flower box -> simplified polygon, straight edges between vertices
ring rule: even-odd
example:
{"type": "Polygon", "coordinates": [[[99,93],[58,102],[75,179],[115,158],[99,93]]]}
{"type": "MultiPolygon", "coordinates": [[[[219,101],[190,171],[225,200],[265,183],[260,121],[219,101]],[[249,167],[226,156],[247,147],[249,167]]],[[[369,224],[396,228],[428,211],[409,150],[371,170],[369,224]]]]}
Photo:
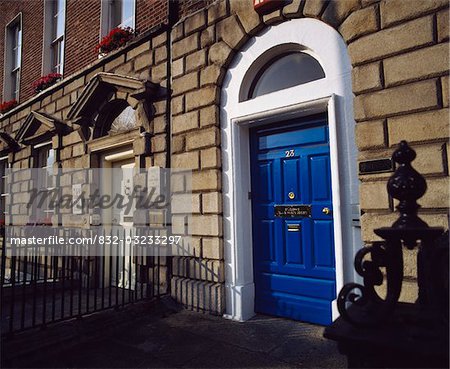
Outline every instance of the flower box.
{"type": "Polygon", "coordinates": [[[18,104],[16,100],[14,98],[13,100],[7,101],[0,104],[0,113],[3,114],[14,108],[18,104]]]}
{"type": "Polygon", "coordinates": [[[100,54],[106,54],[123,46],[132,39],[136,36],[135,31],[129,27],[123,28],[118,27],[111,30],[108,35],[103,38],[100,43],[96,46],[95,50],[100,54]]]}
{"type": "Polygon", "coordinates": [[[33,82],[32,86],[35,92],[38,93],[48,88],[56,83],[62,79],[62,75],[57,73],[51,73],[47,75],[40,78],[34,82],[33,82]]]}

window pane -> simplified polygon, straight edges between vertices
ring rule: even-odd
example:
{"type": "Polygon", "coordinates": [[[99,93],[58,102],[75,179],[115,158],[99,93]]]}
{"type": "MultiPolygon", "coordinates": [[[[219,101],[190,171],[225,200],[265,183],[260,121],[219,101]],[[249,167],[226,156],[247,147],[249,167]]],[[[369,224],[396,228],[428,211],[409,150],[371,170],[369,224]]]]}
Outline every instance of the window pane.
{"type": "Polygon", "coordinates": [[[12,94],[14,99],[16,99],[16,101],[19,101],[19,95],[20,77],[20,69],[16,69],[12,74],[12,87],[11,85],[12,90],[12,94]]]}
{"type": "Polygon", "coordinates": [[[112,133],[116,133],[120,132],[127,131],[136,127],[137,123],[136,122],[135,112],[132,107],[128,106],[117,116],[111,125],[110,132],[112,133]]]}
{"type": "Polygon", "coordinates": [[[55,156],[54,151],[50,145],[39,148],[37,168],[47,168],[38,172],[39,184],[39,189],[45,189],[51,187],[53,187],[54,183],[53,178],[53,165],[55,160],[55,156]]]}
{"type": "Polygon", "coordinates": [[[14,34],[14,47],[18,47],[20,45],[21,31],[20,26],[18,23],[13,30],[14,34]]]}
{"type": "Polygon", "coordinates": [[[7,194],[6,185],[7,180],[5,176],[6,175],[7,161],[5,160],[1,160],[0,163],[0,222],[0,226],[4,224],[6,208],[6,201],[5,196],[2,196],[7,194]]]}
{"type": "Polygon", "coordinates": [[[17,79],[16,77],[17,73],[15,72],[13,72],[11,78],[11,90],[13,98],[15,98],[15,93],[17,89],[17,79]]]}
{"type": "Polygon", "coordinates": [[[65,40],[61,39],[53,43],[52,48],[52,68],[54,73],[64,74],[63,73],[63,57],[64,45],[64,41],[65,40]]]}
{"type": "Polygon", "coordinates": [[[54,151],[53,149],[48,149],[47,157],[46,162],[46,166],[48,167],[52,167],[54,163],[55,158],[54,151]]]}
{"type": "Polygon", "coordinates": [[[262,72],[254,81],[250,90],[249,98],[254,98],[258,96],[320,79],[326,76],[318,61],[308,54],[299,52],[281,56],[277,59],[272,61],[265,66],[262,72]]]}
{"type": "Polygon", "coordinates": [[[54,11],[53,15],[61,14],[64,10],[64,5],[65,1],[63,0],[54,0],[54,11]]]}
{"type": "Polygon", "coordinates": [[[134,0],[122,0],[121,3],[122,3],[121,12],[121,25],[124,27],[133,27],[134,13],[134,0]]]}
{"type": "Polygon", "coordinates": [[[54,70],[56,70],[57,67],[59,63],[58,64],[59,52],[59,42],[54,42],[52,46],[52,65],[54,70]]]}
{"type": "Polygon", "coordinates": [[[21,25],[17,24],[12,31],[12,68],[13,70],[19,67],[20,67],[21,59],[21,31],[20,26],[21,25]]]}
{"type": "Polygon", "coordinates": [[[63,38],[60,42],[59,53],[59,64],[58,68],[57,73],[62,74],[63,74],[63,65],[64,59],[63,60],[64,46],[64,40],[63,38]]]}
{"type": "Polygon", "coordinates": [[[8,99],[14,99],[18,100],[19,95],[20,79],[21,53],[22,32],[21,27],[20,19],[17,19],[6,28],[6,64],[7,68],[5,76],[6,77],[5,82],[6,91],[5,97],[8,99]]]}
{"type": "Polygon", "coordinates": [[[119,0],[111,0],[110,5],[110,20],[111,26],[110,24],[110,29],[114,28],[120,25],[122,21],[122,10],[121,1],[119,0]]]}
{"type": "Polygon", "coordinates": [[[63,35],[64,33],[64,18],[63,14],[60,14],[54,18],[55,29],[54,38],[55,39],[63,35]]]}
{"type": "Polygon", "coordinates": [[[123,27],[121,28],[130,27],[134,28],[134,19],[135,15],[134,2],[136,0],[110,0],[110,29],[117,27],[123,27]]]}
{"type": "Polygon", "coordinates": [[[65,23],[64,10],[64,0],[56,0],[53,4],[53,33],[52,35],[54,40],[58,38],[64,34],[65,23]]]}
{"type": "Polygon", "coordinates": [[[47,145],[40,148],[39,149],[38,156],[38,160],[37,167],[39,168],[43,168],[48,167],[53,165],[54,161],[54,150],[52,149],[50,143],[47,147],[47,145]]]}
{"type": "Polygon", "coordinates": [[[15,70],[19,65],[18,63],[20,59],[19,53],[19,49],[17,48],[13,48],[12,51],[12,67],[11,65],[12,70],[15,70]]]}
{"type": "MultiPolygon", "coordinates": [[[[15,57],[15,63],[16,67],[20,67],[21,65],[21,44],[20,41],[17,47],[17,51],[15,57]]],[[[19,37],[21,37],[21,31],[19,34],[19,37]]]]}

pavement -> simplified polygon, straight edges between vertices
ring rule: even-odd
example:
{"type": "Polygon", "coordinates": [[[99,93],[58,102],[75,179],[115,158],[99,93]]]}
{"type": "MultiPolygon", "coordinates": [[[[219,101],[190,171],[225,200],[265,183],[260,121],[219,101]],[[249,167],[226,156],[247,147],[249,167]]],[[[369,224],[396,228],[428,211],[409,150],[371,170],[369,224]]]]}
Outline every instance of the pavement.
{"type": "Polygon", "coordinates": [[[1,367],[40,368],[320,368],[339,368],[346,367],[346,359],[337,352],[336,344],[322,337],[323,327],[285,319],[265,316],[257,316],[247,322],[237,322],[199,312],[188,311],[179,308],[168,297],[157,301],[136,303],[117,311],[112,310],[95,314],[81,319],[51,325],[44,329],[23,332],[10,339],[3,340],[1,350],[1,367]]]}

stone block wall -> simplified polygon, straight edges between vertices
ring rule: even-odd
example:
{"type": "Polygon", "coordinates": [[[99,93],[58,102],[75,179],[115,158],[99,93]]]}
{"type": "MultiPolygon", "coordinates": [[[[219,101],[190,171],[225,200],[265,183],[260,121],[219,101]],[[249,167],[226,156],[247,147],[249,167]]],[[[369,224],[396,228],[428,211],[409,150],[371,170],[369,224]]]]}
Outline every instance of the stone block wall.
{"type": "MultiPolygon", "coordinates": [[[[76,101],[87,84],[100,72],[110,72],[138,78],[145,80],[150,79],[150,70],[157,70],[165,76],[160,81],[163,89],[167,82],[166,74],[167,58],[165,51],[166,33],[160,33],[137,41],[133,44],[97,61],[70,78],[62,81],[34,97],[7,114],[0,119],[0,129],[14,138],[18,131],[23,125],[25,120],[32,111],[47,114],[66,123],[74,130],[70,133],[62,136],[54,135],[52,141],[52,147],[56,152],[57,161],[54,166],[63,170],[77,168],[97,168],[98,164],[91,155],[90,142],[83,139],[81,127],[67,119],[68,112],[76,101]]],[[[145,128],[120,135],[112,138],[111,147],[131,138],[138,167],[150,167],[154,165],[166,167],[166,119],[167,96],[162,96],[151,104],[153,109],[150,125],[141,106],[137,108],[135,113],[138,124],[145,128]],[[146,139],[150,137],[152,152],[148,153],[141,141],[146,139]],[[141,136],[140,131],[147,134],[146,138],[141,136]]],[[[9,162],[12,169],[17,169],[33,168],[34,164],[33,151],[31,146],[22,145],[20,150],[9,154],[9,162]]],[[[53,223],[73,227],[87,227],[89,223],[88,214],[75,215],[69,210],[62,209],[59,219],[54,217],[53,223]]],[[[76,183],[87,183],[89,179],[74,175],[63,175],[61,179],[60,187],[64,193],[71,194],[71,186],[76,183]]],[[[15,196],[15,201],[20,198],[17,206],[25,207],[27,202],[26,193],[29,189],[22,187],[30,182],[23,182],[18,178],[12,189],[15,196]]],[[[27,224],[30,220],[28,210],[17,209],[14,224],[27,224]]],[[[118,92],[116,98],[122,98],[118,92]]],[[[85,192],[89,195],[89,187],[85,192]]]]}
{"type": "MultiPolygon", "coordinates": [[[[14,138],[31,112],[45,113],[66,123],[73,131],[64,135],[54,135],[51,141],[56,154],[55,170],[61,168],[63,174],[60,178],[59,187],[63,195],[72,195],[72,185],[81,183],[83,191],[87,196],[96,188],[90,175],[83,169],[100,167],[96,156],[91,154],[100,147],[106,149],[114,147],[130,140],[134,151],[136,167],[147,168],[155,166],[166,168],[167,132],[167,93],[162,94],[152,101],[151,116],[146,113],[141,103],[135,110],[135,117],[139,127],[130,131],[92,141],[85,139],[81,127],[68,119],[68,113],[79,98],[85,87],[101,72],[108,72],[136,78],[145,81],[151,78],[157,79],[163,91],[167,86],[167,72],[166,31],[147,35],[134,41],[129,45],[91,64],[80,72],[42,92],[0,118],[0,129],[14,138]],[[147,149],[150,145],[151,153],[147,149]]],[[[32,145],[21,145],[20,150],[9,154],[8,162],[13,170],[13,175],[9,182],[11,187],[13,206],[13,219],[6,218],[6,224],[12,222],[15,226],[28,224],[33,220],[32,211],[26,207],[30,197],[29,191],[32,184],[31,178],[23,178],[24,174],[31,177],[31,171],[16,172],[20,169],[34,168],[35,163],[32,145]]],[[[138,283],[144,277],[150,284],[155,283],[159,293],[167,292],[169,285],[166,257],[159,257],[157,265],[150,264],[144,259],[138,266],[138,283]]],[[[92,209],[88,212],[84,209],[82,214],[74,214],[71,209],[62,208],[52,218],[53,225],[61,224],[65,227],[79,230],[80,235],[90,236],[86,231],[89,227],[92,209]]],[[[126,99],[126,94],[117,91],[111,99],[126,99]]],[[[100,100],[94,104],[102,104],[100,100]]]]}
{"type": "MultiPolygon", "coordinates": [[[[223,249],[221,222],[222,213],[220,201],[221,182],[219,146],[220,142],[218,110],[221,84],[227,67],[234,55],[248,39],[263,29],[294,18],[309,17],[320,19],[339,31],[348,45],[348,51],[353,67],[354,114],[357,123],[355,129],[360,161],[389,158],[400,140],[408,140],[417,151],[416,168],[427,177],[429,189],[421,202],[423,218],[432,226],[448,227],[449,196],[448,191],[448,73],[449,67],[448,2],[444,0],[413,2],[401,0],[345,0],[341,1],[295,0],[281,9],[260,17],[254,10],[250,1],[217,1],[212,5],[179,22],[172,30],[172,74],[173,78],[172,117],[172,167],[190,167],[194,172],[194,192],[198,194],[199,206],[191,223],[201,222],[201,227],[192,226],[199,254],[192,260],[184,260],[173,269],[175,284],[181,286],[174,295],[188,306],[201,308],[202,298],[197,296],[198,284],[212,287],[216,281],[209,281],[194,272],[204,264],[215,260],[223,266],[223,249]],[[188,268],[193,263],[198,263],[198,267],[188,268]],[[217,202],[211,207],[211,199],[217,202]]],[[[377,240],[373,228],[390,225],[395,220],[394,203],[386,191],[386,180],[392,173],[360,175],[361,184],[360,191],[362,237],[365,242],[377,240]]],[[[409,257],[405,271],[408,278],[415,276],[414,259],[409,257]]],[[[224,275],[219,275],[217,282],[223,282],[224,275]]]]}
{"type": "MultiPolygon", "coordinates": [[[[180,21],[172,27],[170,51],[166,46],[166,34],[148,38],[103,60],[96,61],[87,68],[27,102],[1,118],[0,129],[14,135],[30,111],[42,111],[63,120],[84,87],[96,73],[104,71],[146,79],[172,89],[169,104],[164,100],[154,102],[155,113],[149,128],[152,151],[150,155],[141,155],[139,142],[135,142],[135,153],[141,166],[166,166],[170,146],[170,167],[192,169],[192,215],[173,213],[172,222],[175,234],[192,234],[188,247],[191,255],[173,258],[171,269],[171,292],[173,297],[188,307],[220,314],[224,312],[224,289],[225,273],[223,237],[220,123],[219,119],[220,91],[226,70],[233,57],[248,40],[262,30],[293,18],[310,17],[322,20],[339,31],[347,45],[352,65],[355,129],[360,161],[390,158],[396,144],[403,139],[408,140],[417,152],[415,167],[427,177],[429,189],[421,201],[421,216],[432,226],[448,227],[448,120],[448,41],[448,0],[411,1],[403,0],[294,0],[283,8],[263,16],[256,14],[250,0],[217,0],[180,21]],[[170,55],[170,77],[167,74],[167,62],[170,55]]],[[[360,193],[362,238],[366,242],[377,240],[372,229],[391,224],[396,217],[394,210],[395,203],[386,193],[386,182],[391,173],[360,175],[360,193]]],[[[86,165],[87,147],[74,133],[64,137],[61,149],[61,160],[69,165],[86,165]]],[[[412,281],[415,275],[414,259],[408,256],[405,271],[412,281]]],[[[18,166],[26,165],[27,154],[20,152],[14,155],[18,166]]]]}

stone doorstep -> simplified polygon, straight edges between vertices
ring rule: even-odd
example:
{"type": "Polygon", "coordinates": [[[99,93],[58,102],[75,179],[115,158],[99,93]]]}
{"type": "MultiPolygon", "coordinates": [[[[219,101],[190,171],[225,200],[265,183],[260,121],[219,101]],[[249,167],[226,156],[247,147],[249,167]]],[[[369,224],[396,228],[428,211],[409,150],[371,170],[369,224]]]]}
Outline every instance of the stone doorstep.
{"type": "Polygon", "coordinates": [[[12,339],[2,339],[1,348],[2,357],[1,367],[6,367],[15,360],[25,356],[31,361],[35,358],[40,357],[42,353],[51,349],[52,355],[56,355],[58,353],[84,341],[103,336],[108,337],[108,333],[118,329],[121,325],[125,326],[138,319],[141,319],[144,312],[147,316],[147,318],[158,319],[173,313],[182,309],[168,296],[164,296],[159,299],[148,301],[143,301],[128,305],[118,310],[111,309],[90,314],[85,316],[80,319],[75,318],[65,321],[48,325],[46,328],[37,328],[21,332],[14,335],[12,339]]]}

